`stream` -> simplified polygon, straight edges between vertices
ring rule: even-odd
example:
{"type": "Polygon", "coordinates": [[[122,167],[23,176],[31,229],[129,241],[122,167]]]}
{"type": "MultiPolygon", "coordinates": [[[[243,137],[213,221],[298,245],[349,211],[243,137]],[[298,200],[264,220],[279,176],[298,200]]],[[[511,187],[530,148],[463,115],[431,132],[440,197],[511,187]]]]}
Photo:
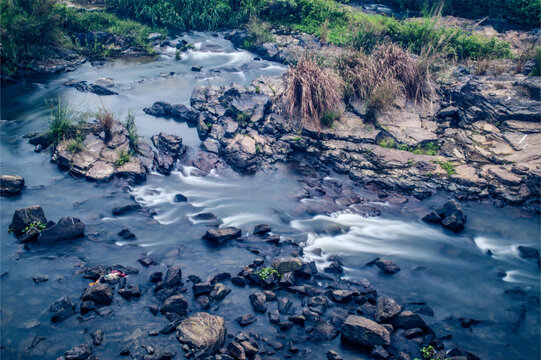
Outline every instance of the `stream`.
{"type": "MultiPolygon", "coordinates": [[[[193,218],[198,213],[212,212],[227,226],[240,227],[246,235],[257,224],[268,223],[274,232],[303,245],[305,260],[315,260],[320,271],[326,266],[330,255],[342,255],[346,277],[352,280],[369,279],[379,293],[414,307],[426,303],[435,313],[425,318],[440,336],[453,335],[446,343],[446,349],[458,346],[484,359],[537,359],[540,349],[540,273],[537,263],[519,257],[517,247],[521,245],[539,248],[540,216],[512,207],[497,208],[487,203],[464,203],[463,207],[468,216],[466,230],[458,235],[420,220],[429,210],[439,206],[449,198],[450,194],[439,194],[423,201],[412,199],[402,205],[382,203],[366,189],[357,190],[385,208],[382,216],[368,217],[347,213],[313,215],[306,212],[297,198],[301,177],[294,165],[279,165],[275,171],[247,176],[231,173],[194,176],[192,167],[179,164],[169,177],[152,173],[145,183],[128,188],[120,179],[107,183],[94,183],[70,176],[51,163],[49,152],[36,153],[23,135],[47,129],[48,100],[60,98],[68,101],[79,111],[95,111],[104,105],[122,120],[130,110],[135,114],[139,134],[147,140],[161,131],[181,136],[191,155],[198,151],[200,142],[196,129],[183,122],[147,115],[141,110],[157,101],[188,105],[193,88],[200,85],[238,83],[246,86],[259,75],[280,75],[288,69],[283,65],[254,59],[255,55],[235,48],[217,33],[191,33],[180,37],[196,46],[176,61],[174,46],[161,50],[156,58],[119,59],[101,64],[85,63],[74,72],[30,78],[23,84],[2,88],[0,170],[4,174],[17,174],[25,178],[26,187],[20,195],[2,199],[0,212],[1,328],[1,358],[6,359],[54,359],[73,347],[90,341],[90,332],[100,328],[106,335],[106,341],[95,349],[99,359],[116,359],[121,349],[130,348],[133,354],[145,352],[140,346],[151,344],[157,349],[175,351],[182,359],[182,350],[174,335],[149,337],[147,332],[160,329],[169,322],[162,316],[153,316],[145,306],[158,304],[148,280],[150,273],[174,263],[181,264],[184,280],[191,273],[203,278],[225,271],[235,274],[258,256],[235,243],[217,249],[200,240],[208,225],[193,218]],[[89,281],[74,273],[83,262],[88,265],[121,264],[138,268],[141,273],[130,276],[130,283],[139,284],[143,297],[129,303],[116,294],[110,313],[81,318],[73,316],[60,323],[51,324],[49,306],[66,294],[76,303],[89,281]],[[8,231],[14,210],[35,204],[41,205],[47,218],[56,221],[65,215],[79,218],[87,225],[85,238],[46,247],[23,248],[8,231]],[[102,96],[80,92],[63,84],[69,80],[94,82],[100,78],[113,78],[118,96],[102,96]],[[154,214],[139,212],[115,218],[110,211],[113,207],[131,203],[133,199],[152,210],[154,214]],[[384,257],[398,263],[403,270],[392,276],[384,275],[374,266],[365,265],[377,257],[384,257]],[[159,265],[145,268],[136,261],[143,254],[151,254],[159,265]],[[123,240],[116,234],[126,227],[138,237],[134,240],[123,240]],[[481,322],[469,328],[462,327],[459,318],[472,318],[481,322]],[[38,275],[48,275],[48,281],[37,284],[31,279],[38,275]],[[188,202],[176,203],[174,198],[179,192],[187,197],[188,202]],[[39,344],[31,346],[36,336],[46,337],[39,344]],[[192,71],[192,66],[203,66],[201,73],[192,71]]],[[[233,291],[211,312],[224,316],[229,334],[247,330],[268,338],[279,337],[280,331],[268,325],[267,314],[257,314],[258,321],[243,330],[234,318],[252,310],[247,296],[254,290],[227,284],[233,291]]],[[[326,350],[335,349],[346,359],[369,358],[352,347],[342,346],[338,337],[328,342],[298,344],[312,350],[312,359],[326,359],[326,350]]],[[[293,308],[300,312],[302,303],[296,299],[293,308]]],[[[330,174],[339,181],[350,181],[341,175],[330,174]]]]}

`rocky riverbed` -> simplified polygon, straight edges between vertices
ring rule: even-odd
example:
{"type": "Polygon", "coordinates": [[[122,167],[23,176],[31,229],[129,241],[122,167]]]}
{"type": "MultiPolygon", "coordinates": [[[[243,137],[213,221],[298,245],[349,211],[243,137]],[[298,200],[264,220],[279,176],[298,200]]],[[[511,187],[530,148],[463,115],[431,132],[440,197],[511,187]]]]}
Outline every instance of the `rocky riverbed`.
{"type": "MultiPolygon", "coordinates": [[[[409,359],[420,357],[419,348],[431,345],[439,358],[496,359],[538,354],[539,312],[538,194],[537,113],[534,108],[536,87],[520,76],[505,80],[509,90],[493,84],[494,80],[460,72],[446,94],[431,110],[404,102],[379,118],[380,129],[364,122],[362,108],[348,110],[334,128],[318,131],[287,122],[281,109],[284,66],[235,48],[222,34],[191,34],[158,47],[159,59],[122,60],[95,66],[87,63],[74,73],[34,79],[3,92],[2,167],[25,178],[2,177],[2,226],[2,356],[8,358],[123,358],[160,359],[212,356],[217,359],[295,358],[336,359],[380,358],[409,359]],[[130,146],[125,126],[116,122],[109,137],[91,121],[84,132],[84,150],[73,155],[62,142],[36,153],[24,135],[44,131],[45,99],[59,94],[87,110],[104,104],[120,116],[133,109],[141,138],[137,155],[120,165],[119,154],[130,146]],[[435,141],[442,151],[434,157],[380,146],[382,138],[413,147],[435,141]],[[184,40],[195,46],[175,61],[175,44],[184,40]],[[81,91],[89,84],[100,84],[115,94],[81,91]],[[454,162],[456,174],[448,174],[440,164],[454,162]],[[462,202],[457,204],[446,191],[453,191],[462,202]]],[[[300,39],[290,36],[296,46],[304,46],[300,39]]]]}

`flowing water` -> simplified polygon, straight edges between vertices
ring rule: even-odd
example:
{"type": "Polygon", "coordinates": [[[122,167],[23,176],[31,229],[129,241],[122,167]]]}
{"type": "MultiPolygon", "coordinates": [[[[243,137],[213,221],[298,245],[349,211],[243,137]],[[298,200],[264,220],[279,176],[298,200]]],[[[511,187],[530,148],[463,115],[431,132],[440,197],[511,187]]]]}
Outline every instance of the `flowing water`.
{"type": "MultiPolygon", "coordinates": [[[[180,165],[169,177],[154,174],[143,184],[126,189],[121,181],[98,185],[59,171],[46,152],[37,155],[22,135],[46,129],[47,100],[59,97],[68,100],[79,110],[94,110],[105,105],[122,119],[130,109],[135,114],[139,133],[147,139],[161,131],[180,135],[193,154],[200,147],[196,130],[171,119],[148,116],[141,110],[156,101],[188,104],[192,89],[197,85],[239,83],[247,86],[258,75],[279,75],[287,69],[282,65],[254,59],[254,54],[234,49],[230,43],[213,34],[195,33],[182,37],[196,46],[176,61],[173,48],[166,48],[157,59],[118,60],[95,66],[87,63],[71,73],[31,78],[26,84],[2,88],[2,120],[0,172],[20,174],[28,185],[20,196],[2,199],[0,212],[1,226],[1,334],[2,358],[55,358],[76,345],[89,342],[89,333],[99,328],[106,333],[106,342],[96,350],[102,359],[115,359],[121,349],[148,344],[182,353],[178,342],[171,336],[148,337],[147,332],[161,329],[168,321],[161,316],[154,317],[144,306],[157,304],[147,279],[152,271],[165,269],[167,264],[180,263],[185,275],[194,274],[203,278],[224,271],[236,273],[256,257],[251,251],[233,244],[219,249],[210,247],[199,239],[207,227],[192,216],[203,212],[213,212],[227,225],[239,226],[247,234],[256,223],[269,223],[273,230],[305,245],[305,257],[323,268],[329,255],[342,255],[349,279],[369,279],[381,294],[394,297],[401,303],[425,303],[434,310],[434,316],[426,318],[440,336],[451,334],[447,347],[457,344],[485,359],[537,359],[540,351],[539,272],[538,264],[519,258],[517,249],[519,245],[539,247],[539,217],[511,207],[497,209],[485,204],[470,203],[463,206],[469,217],[466,231],[457,235],[419,221],[429,208],[439,205],[448,198],[443,194],[424,201],[411,200],[403,205],[382,204],[385,210],[382,216],[369,218],[347,213],[311,216],[305,212],[295,196],[301,188],[299,175],[291,166],[280,166],[272,173],[243,176],[232,174],[194,176],[190,167],[180,165]],[[74,316],[57,325],[50,322],[49,305],[66,294],[76,303],[89,281],[74,274],[83,261],[87,264],[122,264],[139,268],[141,272],[130,277],[130,283],[139,284],[143,295],[139,301],[128,302],[116,295],[110,315],[74,316]],[[56,220],[63,216],[76,216],[87,224],[86,238],[49,247],[24,249],[7,231],[14,209],[40,203],[48,219],[56,220]],[[104,77],[113,78],[119,95],[102,97],[63,86],[70,79],[92,82],[104,77]],[[132,198],[156,212],[153,216],[140,212],[121,217],[112,217],[111,208],[131,202],[132,198]],[[385,276],[368,263],[376,257],[385,257],[399,264],[403,270],[392,276],[385,276]],[[141,267],[136,260],[143,254],[151,254],[160,265],[149,269],[141,267]],[[115,234],[125,226],[137,235],[137,240],[122,240],[115,234]],[[462,327],[458,317],[482,320],[468,330],[462,327]],[[31,279],[37,275],[48,275],[48,282],[36,284],[31,279]],[[176,193],[186,195],[188,202],[174,203],[176,193]],[[32,347],[35,336],[47,337],[42,342],[32,347]],[[193,65],[203,65],[203,72],[191,72],[193,65]]],[[[247,297],[254,290],[234,288],[215,311],[224,316],[230,333],[241,331],[234,318],[252,310],[247,297]]],[[[352,348],[342,348],[338,338],[330,342],[301,345],[312,349],[314,359],[325,359],[326,349],[337,349],[346,359],[365,358],[352,348]]],[[[270,338],[278,337],[279,331],[267,325],[266,316],[258,315],[259,320],[246,329],[270,338]]],[[[295,299],[294,308],[300,312],[301,304],[295,299]]]]}

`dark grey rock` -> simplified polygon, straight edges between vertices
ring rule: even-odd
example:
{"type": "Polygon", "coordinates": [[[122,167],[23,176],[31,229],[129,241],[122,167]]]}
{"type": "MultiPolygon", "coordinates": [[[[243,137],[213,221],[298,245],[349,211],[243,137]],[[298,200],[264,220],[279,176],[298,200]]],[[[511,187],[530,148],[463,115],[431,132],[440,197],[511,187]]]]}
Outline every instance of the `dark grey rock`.
{"type": "Polygon", "coordinates": [[[396,273],[400,271],[400,267],[390,260],[380,259],[379,259],[375,261],[375,265],[379,267],[384,273],[391,275],[396,273]]]}
{"type": "Polygon", "coordinates": [[[42,224],[46,224],[47,220],[45,217],[43,209],[38,205],[34,205],[26,208],[18,209],[14,213],[10,227],[13,232],[16,236],[22,236],[24,229],[34,223],[42,224]]]}
{"type": "Polygon", "coordinates": [[[267,309],[266,304],[266,298],[265,294],[261,292],[256,292],[258,293],[251,294],[249,297],[250,301],[252,305],[255,310],[262,313],[266,312],[267,309]]]}
{"type": "Polygon", "coordinates": [[[20,176],[16,175],[0,175],[0,196],[10,196],[15,195],[21,192],[24,186],[24,178],[20,176]]]}
{"type": "Polygon", "coordinates": [[[394,299],[386,297],[380,297],[377,302],[376,311],[374,317],[376,322],[380,323],[387,322],[390,320],[400,312],[402,308],[394,299]]]}
{"type": "Polygon", "coordinates": [[[112,290],[109,285],[103,283],[99,283],[95,285],[88,287],[83,295],[82,299],[92,301],[98,305],[111,305],[113,298],[113,294],[112,290]]]}
{"type": "Polygon", "coordinates": [[[204,357],[213,355],[218,352],[225,342],[226,330],[224,318],[200,312],[193,315],[182,321],[177,328],[177,335],[180,342],[188,346],[188,348],[196,353],[198,357],[204,357]]]}
{"type": "Polygon", "coordinates": [[[242,327],[244,327],[256,321],[257,320],[253,315],[249,314],[245,314],[241,316],[240,316],[235,319],[242,327]]]}
{"type": "Polygon", "coordinates": [[[182,271],[180,265],[172,265],[167,271],[165,278],[163,282],[163,286],[166,288],[171,288],[181,284],[182,282],[182,271]]]}
{"type": "Polygon", "coordinates": [[[38,240],[39,243],[44,244],[53,243],[58,241],[75,239],[84,236],[85,224],[79,219],[71,217],[62,217],[58,223],[48,228],[43,230],[40,234],[38,240]]]}
{"type": "Polygon", "coordinates": [[[390,332],[384,327],[371,320],[364,317],[354,315],[350,315],[346,319],[341,329],[342,337],[351,342],[364,346],[373,347],[379,345],[390,345],[390,332]]]}
{"type": "Polygon", "coordinates": [[[203,237],[203,239],[213,242],[217,244],[221,245],[227,241],[238,238],[242,235],[241,230],[234,227],[225,227],[223,228],[209,229],[203,237]]]}
{"type": "Polygon", "coordinates": [[[160,312],[163,314],[169,313],[173,313],[181,315],[181,316],[186,315],[188,306],[186,298],[180,294],[178,295],[174,295],[166,299],[163,303],[160,308],[160,312]]]}

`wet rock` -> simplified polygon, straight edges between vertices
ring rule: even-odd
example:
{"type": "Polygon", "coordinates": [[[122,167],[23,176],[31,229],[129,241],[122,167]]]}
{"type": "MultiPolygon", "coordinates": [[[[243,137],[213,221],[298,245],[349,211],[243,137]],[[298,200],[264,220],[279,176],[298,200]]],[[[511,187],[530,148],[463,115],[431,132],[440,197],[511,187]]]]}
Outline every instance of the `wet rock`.
{"type": "Polygon", "coordinates": [[[406,310],[401,312],[393,318],[391,322],[394,327],[405,329],[419,328],[426,329],[426,323],[421,315],[406,310]]]}
{"type": "Polygon", "coordinates": [[[221,245],[227,241],[238,238],[242,235],[241,230],[234,227],[225,227],[223,228],[209,229],[203,237],[203,239],[213,242],[217,244],[221,245]]]}
{"type": "Polygon", "coordinates": [[[331,340],[335,338],[339,334],[339,330],[333,325],[327,322],[323,321],[318,321],[314,326],[307,331],[309,335],[308,340],[314,342],[319,342],[325,340],[331,340]]]}
{"type": "Polygon", "coordinates": [[[199,113],[181,104],[176,105],[172,105],[168,103],[164,102],[155,102],[151,108],[144,108],[143,111],[149,115],[158,116],[163,116],[170,117],[193,124],[197,124],[199,117],[199,113]]]}
{"type": "Polygon", "coordinates": [[[38,239],[39,243],[45,244],[49,243],[53,243],[58,241],[75,239],[84,236],[85,224],[79,219],[71,217],[62,217],[58,223],[50,227],[43,230],[40,234],[38,239]]]}
{"type": "Polygon", "coordinates": [[[103,342],[104,338],[104,333],[99,329],[91,333],[91,336],[93,340],[93,344],[97,346],[101,344],[103,342]]]}
{"type": "Polygon", "coordinates": [[[85,81],[69,81],[63,84],[66,86],[73,87],[78,91],[83,92],[88,92],[103,96],[114,95],[118,95],[118,93],[107,88],[101,85],[89,83],[85,81]]]}
{"type": "Polygon", "coordinates": [[[228,272],[221,272],[223,273],[219,273],[212,276],[209,280],[212,284],[214,284],[220,281],[223,281],[231,278],[231,274],[228,272]]]}
{"type": "Polygon", "coordinates": [[[342,265],[337,261],[332,261],[330,265],[325,268],[324,267],[324,272],[336,274],[342,274],[344,273],[342,265]]]}
{"type": "MultiPolygon", "coordinates": [[[[470,328],[470,327],[478,324],[482,322],[479,320],[474,319],[470,318],[459,318],[460,323],[463,328],[470,328]]],[[[408,331],[410,331],[409,329],[408,331]]]]}
{"type": "Polygon", "coordinates": [[[230,354],[234,359],[239,360],[246,360],[246,355],[244,349],[244,347],[240,344],[236,342],[232,342],[228,344],[227,349],[228,354],[230,354]]]}
{"type": "Polygon", "coordinates": [[[350,302],[354,295],[358,294],[357,292],[349,290],[336,290],[331,293],[331,295],[333,300],[339,303],[345,303],[350,302]]]}
{"type": "Polygon", "coordinates": [[[224,158],[228,164],[232,166],[236,170],[242,173],[247,174],[253,173],[257,170],[258,162],[258,148],[255,140],[247,135],[237,134],[234,139],[230,142],[224,150],[224,158]]]}
{"type": "Polygon", "coordinates": [[[278,311],[283,314],[287,314],[293,303],[290,299],[283,297],[277,299],[278,307],[278,311]]]}
{"type": "Polygon", "coordinates": [[[82,301],[80,305],[80,310],[83,315],[91,311],[96,309],[95,305],[93,301],[82,301]]]}
{"type": "Polygon", "coordinates": [[[380,259],[379,259],[375,261],[375,265],[379,267],[384,273],[391,275],[396,273],[400,271],[400,267],[390,260],[380,259]]]}
{"type": "Polygon", "coordinates": [[[223,318],[205,313],[200,312],[182,321],[177,328],[177,335],[180,342],[184,344],[200,357],[210,356],[216,353],[224,345],[226,332],[225,322],[223,318]]]}
{"type": "Polygon", "coordinates": [[[35,283],[37,284],[48,281],[48,276],[44,275],[40,275],[32,278],[35,283]]]}
{"type": "Polygon", "coordinates": [[[277,259],[273,262],[272,266],[281,274],[283,274],[301,269],[302,265],[302,263],[301,259],[297,258],[280,258],[282,259],[277,259]]]}
{"type": "Polygon", "coordinates": [[[88,287],[84,293],[82,299],[83,300],[93,301],[96,305],[111,305],[113,298],[113,292],[109,285],[103,283],[99,283],[95,285],[88,287]]]}
{"type": "Polygon", "coordinates": [[[151,274],[149,278],[149,281],[153,283],[157,283],[161,281],[162,281],[163,275],[163,273],[161,272],[155,272],[151,274]]]}
{"type": "Polygon", "coordinates": [[[256,321],[257,320],[253,315],[249,314],[245,314],[241,316],[240,316],[235,319],[242,327],[244,327],[256,321]]]}
{"type": "Polygon", "coordinates": [[[231,278],[231,282],[235,285],[240,287],[244,287],[246,284],[245,278],[241,276],[234,276],[231,278]]]}
{"type": "Polygon", "coordinates": [[[64,356],[66,360],[90,360],[95,359],[95,357],[93,351],[91,347],[85,344],[80,345],[74,348],[65,352],[64,356]]]}
{"type": "Polygon", "coordinates": [[[176,203],[187,202],[187,197],[181,194],[176,194],[174,198],[174,202],[176,203]]]}
{"type": "Polygon", "coordinates": [[[202,68],[202,66],[192,66],[191,69],[191,71],[196,72],[201,72],[202,68]]]}
{"type": "Polygon", "coordinates": [[[519,246],[518,248],[520,258],[529,259],[536,261],[539,265],[540,259],[540,255],[538,250],[534,248],[525,246],[519,246]]]}
{"type": "Polygon", "coordinates": [[[193,285],[193,288],[194,296],[197,296],[196,297],[201,295],[206,294],[208,295],[213,289],[213,285],[209,282],[208,281],[206,282],[201,282],[193,285]]]}
{"type": "Polygon", "coordinates": [[[295,270],[295,275],[300,278],[304,279],[308,279],[314,275],[318,273],[316,265],[314,261],[312,261],[308,263],[303,263],[302,268],[296,271],[295,270]]]}
{"type": "Polygon", "coordinates": [[[343,360],[343,358],[340,354],[333,350],[329,350],[327,353],[327,359],[330,360],[343,360]]]}
{"type": "Polygon", "coordinates": [[[163,282],[163,286],[166,288],[171,288],[175,286],[180,285],[182,282],[182,271],[180,265],[172,265],[167,271],[165,278],[163,282]]]}
{"type": "Polygon", "coordinates": [[[122,356],[128,356],[130,355],[130,351],[126,349],[125,349],[121,351],[120,354],[122,356]]]}
{"type": "Polygon", "coordinates": [[[424,332],[424,330],[420,328],[414,328],[407,330],[402,333],[407,339],[411,339],[417,337],[422,336],[424,332]]]}
{"type": "Polygon", "coordinates": [[[364,346],[373,347],[379,345],[390,345],[390,332],[384,327],[375,322],[364,317],[353,315],[349,315],[342,326],[342,337],[351,342],[364,346]]]}
{"type": "Polygon", "coordinates": [[[75,314],[76,315],[75,306],[68,297],[63,297],[53,303],[50,308],[50,311],[54,313],[54,314],[50,320],[54,323],[60,322],[75,314]]]}
{"type": "Polygon", "coordinates": [[[24,186],[24,178],[20,176],[16,175],[0,175],[0,196],[10,196],[15,195],[21,192],[24,186]]]}
{"type": "Polygon", "coordinates": [[[204,295],[200,296],[199,296],[196,301],[200,307],[201,309],[205,310],[210,308],[210,300],[208,296],[204,295]]]}
{"type": "Polygon", "coordinates": [[[257,292],[252,294],[248,297],[254,309],[259,312],[264,313],[265,313],[267,309],[266,304],[266,297],[264,293],[260,292],[257,292]]]}
{"type": "Polygon", "coordinates": [[[232,290],[220,283],[216,283],[213,289],[209,295],[212,298],[217,301],[219,301],[225,298],[231,291],[232,290]]]}
{"type": "Polygon", "coordinates": [[[269,225],[265,224],[258,224],[260,225],[256,225],[253,230],[253,235],[264,235],[271,231],[271,229],[269,225]]]}
{"type": "Polygon", "coordinates": [[[161,173],[167,175],[170,173],[174,166],[175,161],[186,151],[182,144],[182,138],[176,135],[170,135],[160,132],[160,134],[152,136],[152,142],[158,150],[158,152],[155,156],[154,161],[154,167],[161,173]]]}
{"type": "Polygon", "coordinates": [[[119,289],[119,293],[124,299],[129,300],[133,298],[137,298],[141,297],[141,293],[139,289],[138,285],[132,285],[125,288],[119,289]]]}
{"type": "Polygon", "coordinates": [[[121,237],[122,239],[129,240],[134,239],[137,237],[127,228],[123,228],[122,230],[117,233],[117,235],[121,237]]]}
{"type": "Polygon", "coordinates": [[[380,345],[376,346],[375,346],[370,355],[371,355],[372,358],[378,360],[385,360],[389,358],[389,353],[380,345]]]}
{"type": "Polygon", "coordinates": [[[142,206],[139,204],[129,204],[124,206],[114,207],[112,210],[112,214],[115,216],[121,216],[138,211],[142,210],[142,206]]]}
{"type": "Polygon", "coordinates": [[[43,209],[38,205],[34,205],[29,207],[16,210],[14,214],[12,219],[12,223],[10,226],[11,229],[16,236],[21,236],[26,228],[31,226],[33,224],[46,224],[47,220],[45,217],[43,209]]]}
{"type": "Polygon", "coordinates": [[[272,324],[276,324],[280,323],[280,314],[278,310],[274,309],[268,313],[269,320],[272,324]]]}
{"type": "Polygon", "coordinates": [[[153,258],[147,255],[145,255],[138,259],[138,262],[142,265],[146,267],[148,267],[154,264],[154,262],[153,258]]]}
{"type": "Polygon", "coordinates": [[[387,322],[390,320],[400,312],[402,308],[394,299],[386,297],[380,297],[377,302],[376,311],[374,317],[376,322],[380,323],[387,322]]]}
{"type": "Polygon", "coordinates": [[[286,273],[285,273],[279,281],[279,285],[283,287],[295,286],[296,282],[295,281],[295,276],[290,272],[286,273]]]}
{"type": "Polygon", "coordinates": [[[156,356],[156,360],[172,360],[175,356],[176,354],[172,352],[168,351],[163,351],[157,354],[159,355],[156,356]]]}
{"type": "Polygon", "coordinates": [[[166,299],[163,303],[160,308],[160,312],[165,315],[167,313],[172,313],[177,314],[182,316],[186,315],[188,306],[186,298],[180,294],[178,295],[174,295],[166,299]]]}
{"type": "Polygon", "coordinates": [[[441,223],[445,227],[455,232],[463,231],[467,218],[465,213],[457,202],[453,199],[444,204],[440,209],[431,212],[424,217],[423,220],[430,223],[441,223]]]}
{"type": "Polygon", "coordinates": [[[291,322],[294,324],[301,325],[299,326],[304,326],[306,319],[303,315],[293,315],[288,318],[290,322],[291,322]]]}

